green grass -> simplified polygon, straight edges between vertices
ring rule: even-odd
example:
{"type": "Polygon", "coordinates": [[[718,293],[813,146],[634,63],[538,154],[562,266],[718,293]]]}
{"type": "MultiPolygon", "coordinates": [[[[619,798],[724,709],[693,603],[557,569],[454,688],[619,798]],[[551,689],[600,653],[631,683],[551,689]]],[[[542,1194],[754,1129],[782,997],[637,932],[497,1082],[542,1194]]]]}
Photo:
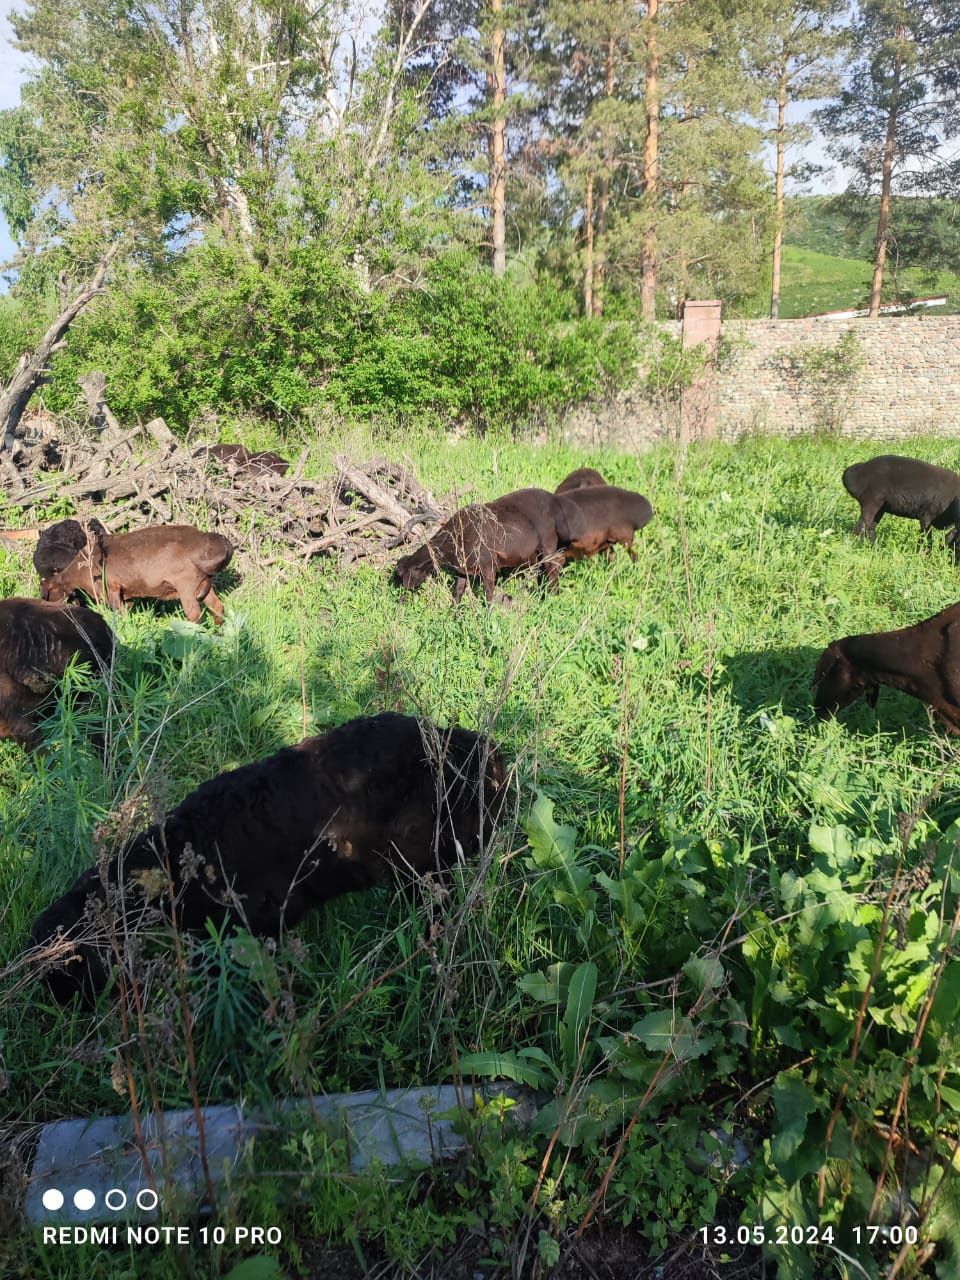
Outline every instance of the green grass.
{"type": "MultiPolygon", "coordinates": [[[[786,244],[783,253],[783,283],[780,314],[782,318],[795,318],[827,311],[864,307],[869,296],[873,268],[868,261],[827,254],[809,248],[786,244]]],[[[933,296],[944,294],[949,298],[946,306],[929,314],[953,313],[960,309],[960,277],[948,271],[941,271],[932,283],[915,268],[900,274],[900,289],[911,296],[933,296]]]]}
{"type": "MultiPolygon", "coordinates": [[[[788,1220],[815,1220],[817,1156],[841,1078],[853,1079],[838,1132],[859,1157],[833,1153],[825,1214],[861,1211],[881,1159],[872,1113],[889,1114],[923,986],[896,986],[901,961],[929,979],[938,941],[920,928],[937,903],[902,916],[913,950],[886,958],[858,1074],[850,1070],[851,1034],[901,823],[937,790],[918,829],[931,849],[960,811],[953,747],[920,704],[889,690],[824,724],[812,717],[809,683],[818,654],[835,637],[916,622],[960,598],[960,574],[942,547],[926,555],[915,523],[885,519],[873,547],[850,537],[857,509],[839,484],[842,467],[876,450],[836,439],[754,440],[632,457],[492,440],[449,443],[411,435],[402,447],[356,437],[346,447],[407,457],[434,492],[485,499],[528,483],[553,487],[573,466],[590,465],[652,499],[656,517],[640,537],[636,565],[623,554],[568,567],[554,596],[523,579],[509,587],[513,602],[489,608],[471,593],[453,610],[446,580],[403,598],[379,568],[316,561],[283,577],[248,567],[226,598],[226,634],[176,657],[169,640],[170,613],[141,605],[114,621],[121,645],[110,707],[102,690],[81,716],[67,700],[49,727],[50,751],[30,759],[6,743],[0,750],[0,1105],[13,1135],[55,1117],[124,1111],[129,1064],[143,1099],[174,1108],[191,1104],[178,1004],[161,999],[130,1048],[109,999],[94,1016],[53,1007],[16,961],[31,919],[87,866],[136,805],[170,807],[202,780],[356,715],[392,708],[476,727],[488,724],[515,769],[515,805],[476,893],[470,865],[447,897],[416,887],[344,898],[310,920],[274,954],[211,940],[188,983],[196,1021],[199,1096],[267,1105],[273,1096],[448,1080],[455,1052],[538,1050],[557,1069],[543,1078],[561,1101],[580,1088],[602,1119],[560,1142],[539,1195],[531,1248],[545,1258],[586,1213],[630,1099],[649,1086],[659,1054],[653,1020],[683,1007],[694,1037],[626,1145],[606,1202],[611,1218],[639,1222],[651,1250],[713,1218],[718,1200],[754,1222],[779,1205],[788,1220]],[[733,1181],[690,1155],[706,1129],[725,1125],[749,1134],[754,1159],[733,1181]],[[810,898],[800,911],[781,906],[818,891],[810,842],[811,823],[874,842],[818,855],[852,915],[810,898]],[[563,1006],[576,969],[597,990],[581,1055],[563,1006]],[[523,824],[539,791],[578,834],[525,835],[523,824]],[[690,991],[713,989],[690,958],[722,955],[726,985],[705,1003],[690,991]],[[109,745],[103,762],[88,744],[87,732],[106,719],[109,745]],[[557,963],[558,996],[534,998],[557,963]],[[432,953],[418,947],[430,923],[442,927],[432,953]],[[621,769],[626,868],[619,873],[621,769]],[[793,1082],[807,1093],[791,1112],[793,1082]]],[[[472,1229],[492,1243],[518,1238],[551,1133],[506,1139],[496,1124],[478,1134],[473,1159],[455,1175],[358,1185],[343,1169],[342,1152],[304,1133],[264,1155],[261,1168],[286,1170],[276,1207],[261,1177],[239,1185],[233,1212],[283,1222],[288,1273],[308,1274],[306,1239],[329,1238],[383,1250],[403,1267],[472,1229]]],[[[5,1245],[22,1275],[132,1275],[128,1255],[75,1250],[64,1264],[23,1233],[5,1245]]],[[[956,1032],[945,1027],[941,1046],[925,1047],[923,1080],[955,1081],[956,1032]]],[[[28,560],[0,551],[0,590],[33,593],[28,560]]],[[[916,440],[914,454],[956,469],[960,447],[916,440]]],[[[229,1249],[203,1255],[189,1275],[222,1275],[235,1257],[229,1249]]],[[[921,1099],[911,1118],[933,1150],[950,1114],[926,1121],[921,1099]]],[[[793,1251],[783,1275],[810,1276],[815,1252],[793,1251]]],[[[346,443],[338,439],[314,448],[315,470],[346,443]]],[[[153,1257],[149,1274],[175,1274],[174,1255],[153,1257]]],[[[816,1275],[844,1274],[826,1250],[816,1275]]]]}

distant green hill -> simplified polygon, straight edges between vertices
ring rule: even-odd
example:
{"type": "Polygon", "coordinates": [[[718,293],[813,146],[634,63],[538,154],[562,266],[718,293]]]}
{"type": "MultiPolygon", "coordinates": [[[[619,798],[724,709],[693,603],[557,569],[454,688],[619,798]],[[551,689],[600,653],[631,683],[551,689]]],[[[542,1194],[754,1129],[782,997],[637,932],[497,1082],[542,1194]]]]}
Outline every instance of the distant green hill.
{"type": "MultiPolygon", "coordinates": [[[[816,196],[788,200],[780,316],[791,318],[866,305],[872,276],[871,262],[878,204],[876,198],[862,202],[862,223],[851,228],[847,215],[834,197],[816,196]]],[[[944,294],[949,298],[943,310],[929,314],[960,313],[960,275],[948,270],[932,271],[916,266],[898,271],[895,258],[887,275],[884,295],[892,300],[896,289],[902,296],[921,297],[944,294]]],[[[945,201],[901,201],[901,223],[915,227],[924,218],[934,217],[942,243],[960,259],[960,222],[954,231],[954,208],[945,201]],[[955,234],[956,249],[949,238],[955,234]]]]}
{"type": "MultiPolygon", "coordinates": [[[[841,257],[786,243],[784,248],[781,317],[790,318],[867,305],[873,269],[867,260],[841,257]]],[[[929,314],[960,313],[960,276],[949,272],[941,272],[932,280],[924,273],[914,269],[900,274],[899,283],[902,292],[914,297],[947,294],[947,306],[929,314]]]]}

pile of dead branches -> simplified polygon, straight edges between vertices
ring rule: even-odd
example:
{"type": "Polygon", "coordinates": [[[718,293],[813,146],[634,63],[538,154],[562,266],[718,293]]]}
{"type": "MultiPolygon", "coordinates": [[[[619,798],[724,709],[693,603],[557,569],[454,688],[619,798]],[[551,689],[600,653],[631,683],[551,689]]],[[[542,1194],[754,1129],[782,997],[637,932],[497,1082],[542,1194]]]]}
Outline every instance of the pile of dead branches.
{"type": "Polygon", "coordinates": [[[349,563],[366,557],[381,561],[401,543],[420,540],[431,526],[449,514],[417,480],[412,470],[377,457],[358,464],[343,455],[336,458],[334,474],[319,480],[305,478],[306,449],[283,477],[268,471],[255,474],[207,455],[208,445],[180,443],[160,418],[130,429],[122,429],[102,400],[102,374],[83,387],[100,433],[83,432],[71,440],[58,434],[56,420],[25,420],[13,450],[0,450],[0,488],[8,510],[17,509],[31,526],[49,523],[49,506],[69,499],[80,518],[95,514],[113,533],[156,523],[183,522],[225,534],[244,556],[264,566],[301,561],[322,553],[336,554],[349,563]]]}

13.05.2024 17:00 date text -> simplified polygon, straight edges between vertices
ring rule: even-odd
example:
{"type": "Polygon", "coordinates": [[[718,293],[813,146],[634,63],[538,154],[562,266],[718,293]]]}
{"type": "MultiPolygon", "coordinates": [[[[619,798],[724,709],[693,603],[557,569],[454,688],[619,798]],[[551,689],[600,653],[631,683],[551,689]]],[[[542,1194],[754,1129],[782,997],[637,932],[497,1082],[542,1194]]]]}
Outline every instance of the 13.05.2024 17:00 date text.
{"type": "MultiPolygon", "coordinates": [[[[837,1230],[831,1225],[796,1225],[780,1224],[769,1229],[765,1224],[740,1225],[732,1229],[720,1224],[711,1224],[700,1229],[699,1234],[704,1244],[722,1245],[769,1245],[773,1246],[835,1244],[837,1230]]],[[[850,1234],[854,1244],[889,1244],[895,1246],[918,1243],[919,1233],[917,1226],[893,1224],[888,1226],[872,1225],[852,1227],[850,1234]]]]}

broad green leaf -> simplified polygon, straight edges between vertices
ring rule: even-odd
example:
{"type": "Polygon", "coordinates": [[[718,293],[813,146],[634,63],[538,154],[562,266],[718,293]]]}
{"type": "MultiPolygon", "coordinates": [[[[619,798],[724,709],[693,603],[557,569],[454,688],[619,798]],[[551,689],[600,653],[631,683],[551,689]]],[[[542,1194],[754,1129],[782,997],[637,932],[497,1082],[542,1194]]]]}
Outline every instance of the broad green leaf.
{"type": "Polygon", "coordinates": [[[575,971],[570,979],[566,1008],[561,1036],[561,1045],[563,1066],[568,1078],[573,1075],[580,1059],[581,1046],[584,1038],[595,998],[597,979],[597,966],[592,962],[583,962],[575,971]]]}
{"type": "Polygon", "coordinates": [[[224,1280],[286,1280],[286,1275],[277,1260],[263,1255],[248,1258],[236,1265],[224,1276],[224,1280]]]}
{"type": "Polygon", "coordinates": [[[941,1084],[940,1089],[941,1098],[952,1108],[960,1114],[960,1091],[941,1084]]]}
{"type": "Polygon", "coordinates": [[[567,991],[574,966],[567,962],[560,962],[549,965],[547,970],[525,974],[518,979],[518,985],[524,993],[543,1003],[556,1003],[562,999],[567,991]]]}
{"type": "Polygon", "coordinates": [[[549,1075],[532,1061],[517,1054],[508,1052],[484,1051],[460,1057],[459,1070],[465,1075],[474,1075],[492,1078],[505,1078],[534,1087],[545,1087],[550,1081],[549,1075]]]}
{"type": "Polygon", "coordinates": [[[797,1150],[805,1135],[808,1117],[819,1107],[817,1098],[797,1073],[781,1072],[774,1083],[773,1094],[777,1126],[771,1145],[771,1152],[776,1165],[783,1165],[797,1150]]]}
{"type": "Polygon", "coordinates": [[[539,794],[527,818],[525,829],[536,865],[547,867],[558,867],[573,859],[577,832],[574,827],[556,824],[553,817],[554,802],[543,794],[539,794]]]}
{"type": "Polygon", "coordinates": [[[721,986],[725,977],[725,971],[719,957],[715,955],[693,956],[683,965],[683,972],[690,980],[698,994],[708,990],[714,990],[721,986]]]}
{"type": "Polygon", "coordinates": [[[668,1008],[647,1015],[633,1027],[632,1032],[650,1052],[662,1054],[668,1052],[679,1061],[689,1061],[702,1056],[715,1046],[718,1040],[717,1034],[699,1034],[688,1018],[678,1015],[668,1008]]]}

